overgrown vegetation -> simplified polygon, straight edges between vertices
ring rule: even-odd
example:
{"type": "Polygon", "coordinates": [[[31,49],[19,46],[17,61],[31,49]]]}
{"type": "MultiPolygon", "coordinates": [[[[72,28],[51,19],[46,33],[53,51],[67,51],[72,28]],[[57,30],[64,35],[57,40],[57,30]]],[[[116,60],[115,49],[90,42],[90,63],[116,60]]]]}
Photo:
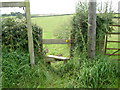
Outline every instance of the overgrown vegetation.
{"type": "MultiPolygon", "coordinates": [[[[87,3],[79,2],[76,8],[76,14],[73,18],[72,25],[72,37],[74,40],[74,49],[78,50],[77,51],[77,53],[78,53],[82,51],[86,51],[87,47],[87,43],[88,27],[88,8],[87,3]]],[[[104,42],[106,33],[111,32],[114,30],[113,27],[111,27],[109,26],[113,24],[112,18],[113,14],[112,16],[112,10],[111,12],[105,11],[106,12],[102,11],[104,12],[97,14],[96,19],[96,26],[97,24],[96,29],[96,50],[99,51],[99,54],[101,50],[102,51],[104,47],[104,42]]]]}
{"type": "MultiPolygon", "coordinates": [[[[27,35],[26,23],[24,20],[20,19],[6,18],[8,19],[3,20],[3,26],[2,24],[3,30],[3,38],[3,62],[2,67],[3,87],[6,88],[117,88],[120,86],[118,85],[119,81],[120,75],[118,67],[118,61],[114,61],[107,57],[99,54],[97,54],[95,59],[93,60],[89,60],[86,56],[85,52],[79,53],[81,52],[77,52],[73,58],[65,64],[57,64],[56,66],[54,62],[54,67],[48,65],[42,62],[43,60],[37,53],[35,59],[37,62],[35,66],[31,67],[29,63],[29,59],[27,35]]],[[[75,47],[82,51],[83,45],[86,45],[87,41],[86,42],[87,35],[86,37],[87,27],[87,19],[86,14],[84,15],[81,11],[81,15],[77,12],[76,16],[74,16],[73,20],[73,24],[74,28],[73,28],[75,35],[76,42],[75,47]],[[80,42],[82,43],[77,43],[80,42]]],[[[100,25],[99,23],[97,24],[101,26],[97,26],[104,30],[102,31],[98,31],[104,34],[103,35],[104,37],[105,32],[110,31],[113,29],[107,26],[112,23],[110,18],[107,18],[110,15],[106,16],[102,14],[104,16],[97,16],[98,20],[100,20],[100,25]],[[109,22],[106,21],[110,19],[110,22],[108,21],[109,22]],[[106,18],[102,18],[102,17],[106,17],[106,18]]],[[[34,38],[35,52],[39,53],[39,49],[40,45],[39,44],[38,45],[41,32],[41,28],[40,28],[35,25],[33,25],[33,34],[34,38]]],[[[102,36],[97,36],[98,40],[102,36]]],[[[67,38],[69,37],[65,37],[63,38],[67,38]]],[[[67,27],[70,28],[72,27],[67,27]]]]}
{"type": "MultiPolygon", "coordinates": [[[[26,21],[25,19],[9,18],[5,18],[4,20],[3,18],[2,25],[2,45],[3,43],[2,47],[5,48],[9,48],[9,50],[16,50],[18,48],[22,49],[26,51],[28,51],[28,42],[27,27],[26,21]]],[[[42,29],[39,27],[35,25],[32,25],[33,32],[33,36],[34,46],[36,54],[41,54],[38,52],[41,52],[41,45],[40,40],[41,42],[42,29]]]]}
{"type": "Polygon", "coordinates": [[[3,83],[3,87],[6,88],[14,88],[18,87],[25,88],[31,88],[44,87],[44,84],[49,83],[49,80],[53,79],[52,78],[50,73],[49,70],[46,65],[43,61],[41,57],[39,52],[41,51],[41,43],[39,43],[41,39],[40,39],[41,37],[42,29],[35,25],[32,26],[33,32],[33,38],[34,42],[35,54],[36,66],[35,66],[32,68],[29,63],[28,43],[27,29],[27,25],[24,19],[10,18],[5,18],[2,22],[2,46],[3,48],[2,53],[3,51],[2,58],[3,56],[2,65],[2,74],[3,80],[2,78],[3,83]]]}
{"type": "Polygon", "coordinates": [[[66,87],[75,88],[117,88],[118,86],[119,79],[120,73],[119,75],[118,65],[117,61],[114,61],[107,57],[100,55],[99,55],[92,61],[84,58],[84,57],[80,59],[76,58],[73,59],[65,65],[61,67],[60,72],[59,70],[59,74],[68,80],[68,82],[65,87],[68,88],[66,87]]]}
{"type": "Polygon", "coordinates": [[[33,67],[31,67],[29,63],[29,55],[30,54],[26,53],[20,49],[19,51],[17,48],[17,50],[9,52],[8,49],[3,49],[3,53],[2,57],[3,55],[2,68],[2,87],[5,88],[37,88],[38,86],[41,87],[45,87],[47,83],[48,84],[51,80],[52,78],[53,80],[53,76],[51,75],[49,70],[45,64],[44,65],[40,58],[36,57],[36,60],[39,62],[33,67]]]}

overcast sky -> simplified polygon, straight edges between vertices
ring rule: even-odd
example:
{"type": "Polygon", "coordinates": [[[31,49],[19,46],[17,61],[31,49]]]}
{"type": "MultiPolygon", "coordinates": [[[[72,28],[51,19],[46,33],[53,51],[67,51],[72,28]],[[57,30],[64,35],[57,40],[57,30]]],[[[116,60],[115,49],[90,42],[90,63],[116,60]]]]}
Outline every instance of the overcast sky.
{"type": "MultiPolygon", "coordinates": [[[[31,9],[31,13],[34,14],[66,14],[75,13],[75,7],[78,1],[81,1],[79,0],[30,0],[31,9]]],[[[1,12],[3,13],[18,12],[23,12],[25,11],[21,8],[5,8],[3,9],[2,7],[1,12]]],[[[118,1],[120,1],[120,0],[112,0],[113,2],[113,8],[117,10],[118,9],[117,5],[118,7],[118,1]]],[[[25,1],[23,0],[0,0],[1,1],[25,1]]],[[[97,2],[104,1],[102,2],[107,1],[112,1],[110,0],[97,0],[97,2]]]]}

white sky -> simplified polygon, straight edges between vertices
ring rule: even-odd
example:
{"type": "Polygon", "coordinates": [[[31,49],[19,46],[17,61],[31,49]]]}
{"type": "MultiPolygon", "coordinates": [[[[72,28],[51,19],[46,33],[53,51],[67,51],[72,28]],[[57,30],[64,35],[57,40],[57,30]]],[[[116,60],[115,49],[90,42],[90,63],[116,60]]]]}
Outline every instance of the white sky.
{"type": "MultiPolygon", "coordinates": [[[[64,14],[75,13],[75,7],[78,1],[81,1],[79,0],[30,0],[31,9],[31,13],[34,14],[64,14]]],[[[24,12],[22,8],[3,8],[5,9],[1,9],[2,14],[3,13],[18,12],[24,12]]],[[[113,8],[116,9],[118,9],[117,5],[118,7],[118,1],[120,1],[120,0],[116,0],[112,0],[113,4],[113,8]]],[[[1,2],[4,1],[25,1],[23,0],[0,0],[1,2]]],[[[110,0],[97,0],[97,2],[104,1],[102,2],[107,1],[112,1],[110,0]]]]}

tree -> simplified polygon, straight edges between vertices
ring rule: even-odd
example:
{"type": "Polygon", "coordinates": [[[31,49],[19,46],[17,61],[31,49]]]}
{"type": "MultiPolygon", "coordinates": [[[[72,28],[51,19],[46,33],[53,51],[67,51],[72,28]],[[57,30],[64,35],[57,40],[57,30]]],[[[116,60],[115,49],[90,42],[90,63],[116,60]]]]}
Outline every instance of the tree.
{"type": "Polygon", "coordinates": [[[88,57],[90,58],[94,58],[95,57],[95,53],[96,47],[95,49],[96,45],[96,0],[89,0],[88,14],[88,57]]]}

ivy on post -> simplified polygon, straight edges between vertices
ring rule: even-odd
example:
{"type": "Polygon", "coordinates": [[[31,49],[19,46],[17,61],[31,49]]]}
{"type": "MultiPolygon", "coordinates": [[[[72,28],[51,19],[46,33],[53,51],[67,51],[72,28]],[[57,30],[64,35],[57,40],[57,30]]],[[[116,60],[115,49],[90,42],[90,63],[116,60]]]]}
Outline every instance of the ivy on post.
{"type": "Polygon", "coordinates": [[[96,51],[95,53],[96,47],[95,49],[96,45],[96,0],[89,0],[89,4],[88,7],[89,5],[88,10],[88,57],[90,58],[94,58],[95,56],[96,51]]]}
{"type": "Polygon", "coordinates": [[[26,15],[27,23],[28,37],[28,44],[29,48],[30,60],[31,65],[34,65],[35,63],[34,55],[34,51],[33,38],[32,31],[31,18],[30,9],[30,5],[29,0],[25,0],[26,8],[26,15]]]}

